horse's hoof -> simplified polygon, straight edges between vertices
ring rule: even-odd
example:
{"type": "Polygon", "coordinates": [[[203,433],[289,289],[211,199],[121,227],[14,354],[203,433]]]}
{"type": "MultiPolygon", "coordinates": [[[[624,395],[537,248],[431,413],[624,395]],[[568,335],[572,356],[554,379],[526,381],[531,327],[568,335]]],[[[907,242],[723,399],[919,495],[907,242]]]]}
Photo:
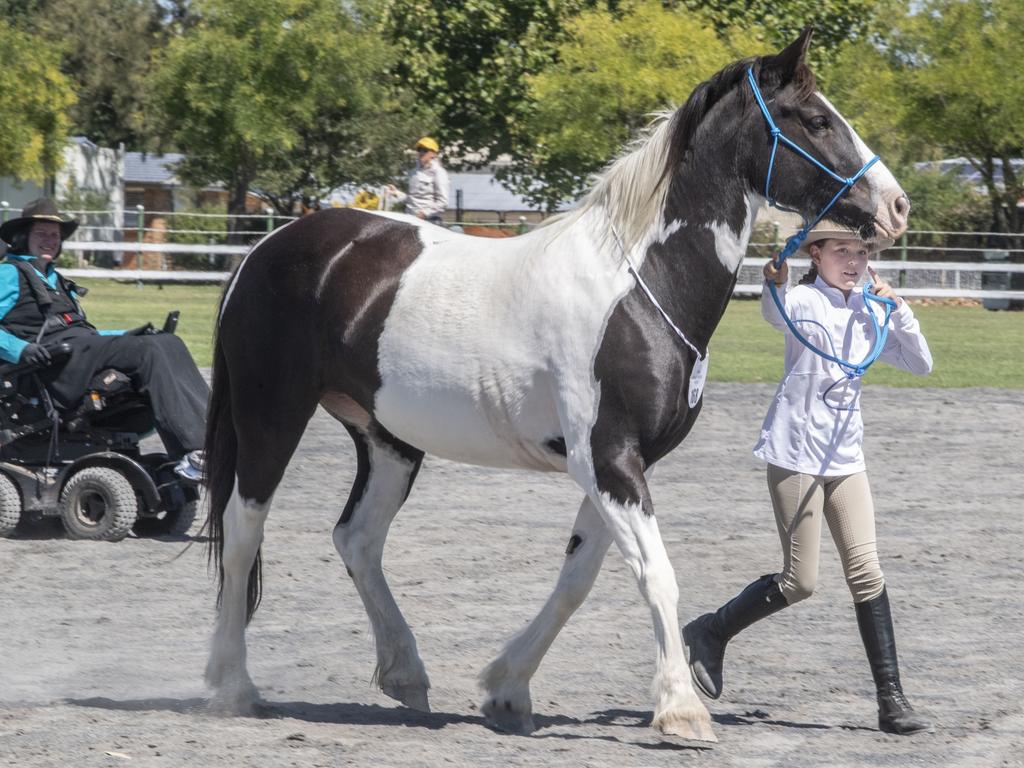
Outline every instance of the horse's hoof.
{"type": "Polygon", "coordinates": [[[399,685],[385,685],[381,686],[384,694],[398,701],[407,707],[419,711],[428,713],[431,711],[428,699],[428,688],[422,685],[409,684],[399,685]]]}
{"type": "Polygon", "coordinates": [[[671,715],[665,714],[656,719],[653,726],[663,734],[698,743],[698,745],[709,749],[711,744],[717,743],[718,739],[714,734],[709,720],[699,720],[687,719],[678,715],[671,715]]]}
{"type": "Polygon", "coordinates": [[[229,686],[219,688],[209,702],[207,708],[209,713],[221,715],[248,716],[256,715],[261,701],[258,692],[254,685],[247,685],[229,686]]]}
{"type": "Polygon", "coordinates": [[[500,700],[492,698],[485,702],[482,711],[488,723],[495,729],[507,733],[518,735],[528,735],[537,730],[530,711],[518,711],[514,709],[511,700],[500,700]]]}

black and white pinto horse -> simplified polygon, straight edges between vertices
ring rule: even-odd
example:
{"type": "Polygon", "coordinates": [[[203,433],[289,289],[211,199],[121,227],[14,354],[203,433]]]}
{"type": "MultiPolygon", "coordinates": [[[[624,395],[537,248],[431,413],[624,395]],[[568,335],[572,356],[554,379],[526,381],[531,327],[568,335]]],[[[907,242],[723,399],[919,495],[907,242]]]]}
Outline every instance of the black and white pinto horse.
{"type": "MultiPolygon", "coordinates": [[[[429,682],[415,641],[382,572],[382,553],[390,524],[409,493],[425,453],[479,465],[567,473],[584,492],[555,589],[539,613],[481,674],[485,714],[496,727],[521,732],[533,730],[530,680],[560,629],[585,599],[613,541],[629,566],[652,613],[657,646],[653,725],[664,733],[714,742],[708,712],[692,686],[677,619],[678,585],[660,536],[645,475],[689,433],[701,407],[686,396],[696,351],[681,341],[630,272],[628,256],[671,320],[703,354],[730,298],[764,190],[771,139],[745,77],[751,66],[773,116],[784,133],[841,174],[855,173],[872,155],[843,118],[818,92],[803,58],[811,35],[807,32],[780,54],[736,62],[697,87],[683,107],[660,121],[645,139],[609,167],[577,209],[530,233],[498,241],[466,237],[404,215],[336,209],[301,218],[267,236],[248,254],[225,291],[220,311],[207,445],[212,553],[220,574],[219,610],[205,680],[216,690],[212,705],[244,712],[259,700],[246,668],[245,629],[261,598],[261,539],[275,490],[318,403],[343,424],[355,441],[359,471],[332,537],[372,623],[377,653],[376,681],[384,693],[416,709],[427,710],[429,682]]],[[[879,162],[829,213],[868,237],[903,232],[909,203],[889,171],[879,162]]],[[[834,181],[785,148],[775,160],[771,193],[782,206],[812,217],[835,194],[834,181]]]]}

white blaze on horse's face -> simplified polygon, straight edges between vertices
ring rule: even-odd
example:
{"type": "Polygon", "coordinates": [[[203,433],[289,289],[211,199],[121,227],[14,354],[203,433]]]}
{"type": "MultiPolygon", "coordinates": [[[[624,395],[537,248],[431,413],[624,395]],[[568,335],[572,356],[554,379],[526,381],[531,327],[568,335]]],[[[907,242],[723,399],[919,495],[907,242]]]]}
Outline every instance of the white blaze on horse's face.
{"type": "MultiPolygon", "coordinates": [[[[906,194],[887,167],[880,159],[867,172],[858,186],[867,182],[875,209],[875,224],[885,235],[894,239],[906,231],[910,204],[906,194]]],[[[814,95],[820,100],[836,122],[848,130],[852,138],[862,166],[868,162],[875,156],[840,112],[819,92],[814,95]]]]}

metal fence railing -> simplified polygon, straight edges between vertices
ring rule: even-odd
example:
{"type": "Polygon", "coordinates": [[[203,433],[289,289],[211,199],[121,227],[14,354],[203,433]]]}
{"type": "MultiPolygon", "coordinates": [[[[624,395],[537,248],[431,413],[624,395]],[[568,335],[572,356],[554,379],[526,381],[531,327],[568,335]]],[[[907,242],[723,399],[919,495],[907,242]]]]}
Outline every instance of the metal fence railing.
{"type": "MultiPolygon", "coordinates": [[[[246,251],[261,237],[291,219],[278,216],[246,216],[249,223],[241,243],[228,244],[227,220],[223,214],[185,213],[156,225],[115,228],[96,220],[83,224],[63,249],[75,259],[75,274],[168,282],[222,281],[246,251]],[[188,221],[215,222],[224,229],[213,232],[209,223],[197,227],[185,226],[188,221]]],[[[873,265],[906,297],[958,298],[1024,302],[1024,234],[977,232],[908,232],[895,246],[883,252],[873,265]]],[[[783,243],[777,229],[760,227],[749,245],[736,288],[737,294],[760,294],[761,269],[766,259],[775,256],[783,243]]],[[[520,221],[513,225],[492,223],[450,224],[476,234],[487,228],[503,235],[520,234],[535,225],[520,221]]],[[[796,279],[810,263],[798,255],[789,261],[796,279]]],[[[151,223],[148,212],[138,212],[141,223],[151,223]]],[[[108,212],[75,212],[81,214],[108,215],[108,212]]]]}

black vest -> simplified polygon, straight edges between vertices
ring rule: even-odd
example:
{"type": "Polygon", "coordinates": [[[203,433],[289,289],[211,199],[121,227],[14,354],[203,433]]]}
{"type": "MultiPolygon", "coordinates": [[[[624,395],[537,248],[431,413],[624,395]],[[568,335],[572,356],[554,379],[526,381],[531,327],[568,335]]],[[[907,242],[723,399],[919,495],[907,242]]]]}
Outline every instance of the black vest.
{"type": "Polygon", "coordinates": [[[79,326],[94,329],[86,320],[83,312],[71,294],[75,285],[57,273],[57,288],[52,287],[25,261],[10,259],[6,262],[17,268],[19,277],[19,295],[15,304],[0,322],[4,329],[25,341],[35,342],[45,322],[46,329],[42,337],[43,341],[53,334],[74,326],[79,326]]]}

